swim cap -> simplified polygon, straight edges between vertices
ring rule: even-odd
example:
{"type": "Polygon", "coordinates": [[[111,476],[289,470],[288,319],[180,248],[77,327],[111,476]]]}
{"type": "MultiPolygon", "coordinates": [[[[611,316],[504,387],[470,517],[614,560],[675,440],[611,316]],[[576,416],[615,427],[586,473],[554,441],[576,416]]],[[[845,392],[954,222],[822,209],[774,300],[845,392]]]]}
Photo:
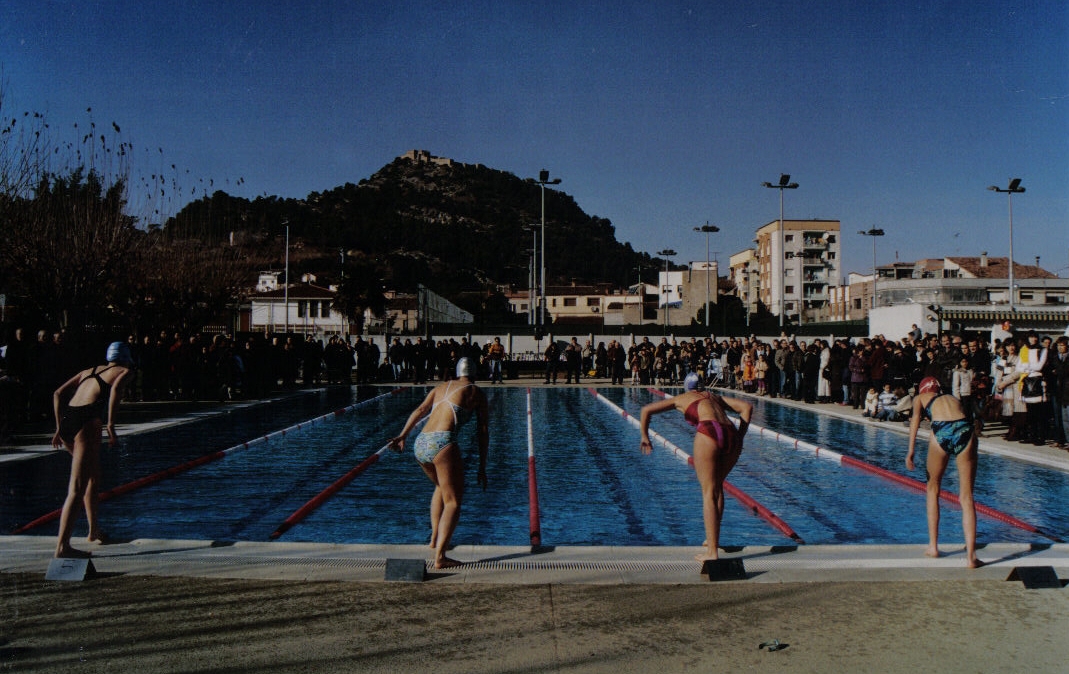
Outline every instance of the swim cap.
{"type": "Polygon", "coordinates": [[[463,357],[458,360],[456,367],[456,376],[459,378],[464,377],[471,378],[475,378],[475,367],[473,361],[467,357],[463,357]]]}
{"type": "Polygon", "coordinates": [[[699,391],[704,390],[704,385],[699,374],[696,372],[691,372],[685,377],[683,385],[685,391],[699,391]]]}
{"type": "Polygon", "coordinates": [[[127,344],[123,342],[113,342],[108,347],[106,353],[106,361],[110,363],[133,364],[133,359],[130,350],[127,344]]]}
{"type": "Polygon", "coordinates": [[[941,386],[938,380],[934,377],[926,377],[919,383],[918,393],[921,394],[930,392],[939,393],[941,389],[941,386]]]}

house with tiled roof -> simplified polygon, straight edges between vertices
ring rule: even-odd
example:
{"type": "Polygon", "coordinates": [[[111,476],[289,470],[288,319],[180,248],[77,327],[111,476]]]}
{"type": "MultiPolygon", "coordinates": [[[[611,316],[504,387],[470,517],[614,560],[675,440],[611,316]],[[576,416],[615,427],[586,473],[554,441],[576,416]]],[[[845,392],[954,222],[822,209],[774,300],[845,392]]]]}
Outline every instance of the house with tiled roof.
{"type": "MultiPolygon", "coordinates": [[[[825,320],[862,320],[876,314],[902,317],[881,323],[897,326],[882,333],[890,337],[900,337],[915,323],[932,329],[981,329],[1007,319],[1023,328],[1060,333],[1069,321],[1069,281],[1039,266],[1014,263],[1013,302],[1010,302],[1009,261],[1007,257],[990,257],[983,253],[976,257],[962,256],[924,259],[877,266],[875,280],[871,274],[849,274],[849,283],[836,293],[825,320]]],[[[870,319],[870,326],[881,321],[870,319]]]]}

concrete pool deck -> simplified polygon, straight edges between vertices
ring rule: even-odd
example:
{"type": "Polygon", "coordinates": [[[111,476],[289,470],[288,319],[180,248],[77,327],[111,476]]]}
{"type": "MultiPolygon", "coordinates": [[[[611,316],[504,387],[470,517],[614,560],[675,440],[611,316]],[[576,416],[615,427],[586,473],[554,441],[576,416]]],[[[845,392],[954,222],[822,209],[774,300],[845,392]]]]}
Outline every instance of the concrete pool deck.
{"type": "MultiPolygon", "coordinates": [[[[639,672],[744,668],[754,670],[914,672],[933,665],[946,672],[1064,671],[1069,657],[1069,588],[1029,589],[1009,575],[1019,567],[1051,567],[1060,579],[1069,578],[1069,544],[989,544],[978,552],[986,567],[966,570],[960,544],[944,544],[939,560],[923,557],[923,546],[795,546],[730,549],[724,556],[743,559],[747,579],[711,583],[700,575],[694,548],[563,547],[534,551],[527,547],[458,546],[451,555],[469,564],[443,573],[430,570],[424,582],[384,582],[386,559],[427,559],[426,547],[249,542],[137,540],[91,547],[97,576],[84,582],[44,581],[54,542],[51,536],[0,536],[0,668],[16,671],[115,671],[234,672],[238,671],[639,672]],[[773,651],[759,645],[777,642],[787,646],[773,651]]],[[[1033,462],[1069,470],[1066,451],[983,438],[983,451],[1021,452],[1033,462]]],[[[212,414],[210,406],[171,415],[129,415],[119,434],[135,433],[212,414]]],[[[815,412],[850,417],[853,410],[832,405],[804,405],[815,412]]],[[[4,454],[25,461],[42,452],[31,445],[4,454]]],[[[891,432],[905,432],[901,424],[883,424],[891,432]]]]}

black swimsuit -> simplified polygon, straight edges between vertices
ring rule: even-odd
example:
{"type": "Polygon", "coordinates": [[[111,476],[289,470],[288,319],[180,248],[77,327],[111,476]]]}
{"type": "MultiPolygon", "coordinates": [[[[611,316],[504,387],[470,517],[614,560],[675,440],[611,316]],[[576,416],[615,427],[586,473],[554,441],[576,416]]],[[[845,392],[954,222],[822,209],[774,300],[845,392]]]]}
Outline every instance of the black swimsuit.
{"type": "MultiPolygon", "coordinates": [[[[101,378],[95,367],[91,373],[79,383],[79,388],[88,378],[96,379],[100,389],[100,395],[97,400],[86,405],[76,406],[68,406],[62,416],[59,431],[59,436],[66,444],[73,446],[75,436],[91,421],[96,420],[102,422],[106,411],[111,386],[101,378]]],[[[105,371],[113,366],[109,366],[100,372],[105,371]]]]}

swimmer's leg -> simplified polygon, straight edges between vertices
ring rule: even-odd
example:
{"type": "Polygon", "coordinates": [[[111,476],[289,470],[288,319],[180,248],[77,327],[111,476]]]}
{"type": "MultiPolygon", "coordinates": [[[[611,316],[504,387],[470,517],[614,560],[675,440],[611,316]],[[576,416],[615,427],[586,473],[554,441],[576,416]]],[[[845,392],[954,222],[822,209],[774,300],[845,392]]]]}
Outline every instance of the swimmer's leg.
{"type": "Polygon", "coordinates": [[[463,460],[458,446],[453,442],[445,448],[435,457],[433,466],[436,471],[438,490],[441,494],[442,508],[437,533],[435,552],[435,569],[441,569],[459,566],[463,563],[446,556],[453,533],[459,520],[464,484],[463,460]]]}
{"type": "Polygon", "coordinates": [[[960,486],[959,493],[959,499],[962,511],[962,523],[965,542],[967,559],[966,566],[970,568],[977,568],[983,564],[976,556],[976,516],[973,491],[977,466],[977,442],[975,434],[968,448],[957,456],[956,463],[958,469],[960,486]]]}
{"type": "Polygon", "coordinates": [[[928,479],[926,489],[926,504],[929,539],[928,547],[925,551],[926,556],[936,558],[940,556],[938,545],[938,537],[940,517],[939,502],[939,495],[941,488],[941,484],[949,459],[948,455],[939,445],[933,433],[930,437],[927,458],[927,469],[928,479]]]}

